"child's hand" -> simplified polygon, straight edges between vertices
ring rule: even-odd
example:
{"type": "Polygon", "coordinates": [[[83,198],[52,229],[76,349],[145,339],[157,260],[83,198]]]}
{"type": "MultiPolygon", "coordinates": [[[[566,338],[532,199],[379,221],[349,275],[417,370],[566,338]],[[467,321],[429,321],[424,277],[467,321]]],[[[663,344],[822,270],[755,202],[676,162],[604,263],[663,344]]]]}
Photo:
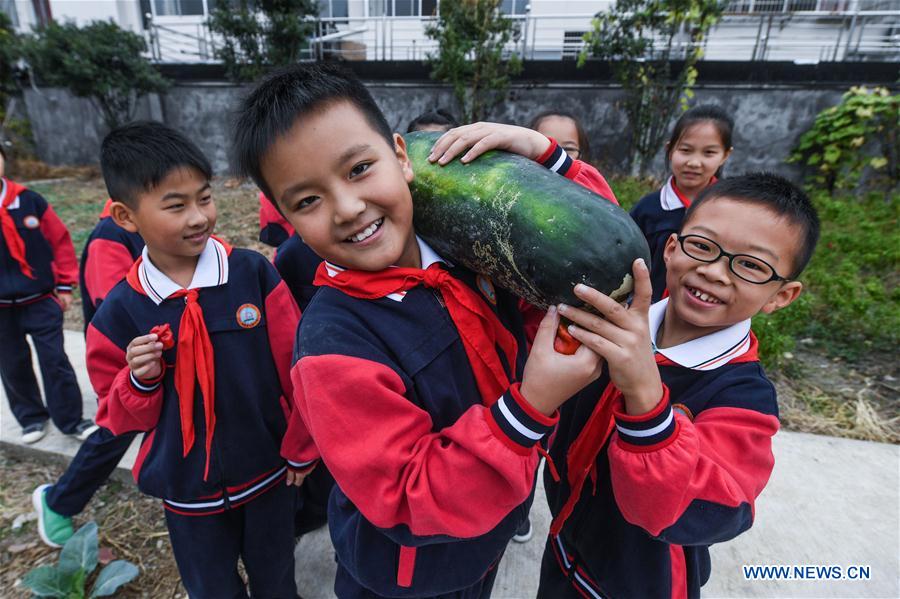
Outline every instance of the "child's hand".
{"type": "Polygon", "coordinates": [[[313,468],[302,473],[292,470],[288,467],[286,475],[286,482],[287,486],[295,486],[300,487],[303,483],[306,477],[312,472],[313,468]]]}
{"type": "Polygon", "coordinates": [[[651,286],[649,272],[643,260],[638,259],[633,264],[635,283],[634,297],[630,307],[624,306],[593,288],[583,285],[575,286],[575,295],[595,308],[604,318],[570,306],[560,306],[560,313],[574,323],[569,330],[572,336],[604,358],[608,365],[611,380],[624,395],[627,413],[637,415],[651,411],[658,403],[662,394],[662,384],[653,353],[648,324],[648,313],[651,301],[651,286]]]}
{"type": "Polygon", "coordinates": [[[73,302],[73,297],[72,293],[64,292],[56,292],[56,297],[58,301],[63,312],[67,311],[71,306],[73,302]]]}
{"type": "Polygon", "coordinates": [[[520,391],[526,400],[536,409],[546,415],[552,415],[560,405],[587,385],[598,378],[602,371],[603,361],[600,356],[583,345],[570,355],[560,353],[553,349],[560,318],[555,307],[551,306],[541,322],[525,366],[520,391]]]}
{"type": "Polygon", "coordinates": [[[159,342],[157,334],[150,334],[134,338],[126,348],[126,359],[130,369],[136,379],[149,381],[158,378],[162,372],[162,356],[163,344],[159,342]]]}
{"type": "Polygon", "coordinates": [[[441,166],[445,165],[462,152],[469,149],[460,160],[466,164],[490,149],[501,149],[533,159],[540,157],[550,146],[551,142],[546,136],[531,129],[517,126],[495,123],[480,122],[451,129],[442,135],[435,144],[429,157],[429,161],[436,162],[441,166]]]}

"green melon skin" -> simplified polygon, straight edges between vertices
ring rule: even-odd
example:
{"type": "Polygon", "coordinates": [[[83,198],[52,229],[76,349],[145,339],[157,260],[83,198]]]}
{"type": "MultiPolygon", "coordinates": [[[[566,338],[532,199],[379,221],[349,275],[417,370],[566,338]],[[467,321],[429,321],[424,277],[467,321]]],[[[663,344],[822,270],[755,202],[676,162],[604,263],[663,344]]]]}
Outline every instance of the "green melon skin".
{"type": "Polygon", "coordinates": [[[443,167],[428,162],[427,157],[440,134],[432,132],[413,132],[404,136],[415,177],[410,185],[414,206],[414,226],[417,233],[442,256],[489,277],[497,284],[542,309],[561,302],[577,306],[583,303],[572,293],[575,284],[584,283],[620,301],[632,290],[632,262],[642,257],[649,266],[649,248],[641,231],[626,212],[600,196],[527,158],[503,151],[489,151],[467,165],[456,159],[443,167]]]}

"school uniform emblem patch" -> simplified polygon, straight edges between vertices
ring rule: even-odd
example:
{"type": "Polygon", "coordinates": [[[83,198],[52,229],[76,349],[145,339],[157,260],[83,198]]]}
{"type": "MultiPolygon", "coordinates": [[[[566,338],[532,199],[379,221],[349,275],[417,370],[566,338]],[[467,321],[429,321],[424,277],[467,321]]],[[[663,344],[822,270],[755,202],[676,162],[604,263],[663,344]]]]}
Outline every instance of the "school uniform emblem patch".
{"type": "Polygon", "coordinates": [[[238,324],[242,327],[248,329],[253,328],[259,324],[261,318],[261,314],[259,308],[249,302],[239,307],[236,314],[238,324]]]}
{"type": "Polygon", "coordinates": [[[482,294],[492,305],[496,305],[497,301],[495,289],[490,279],[478,274],[476,280],[476,284],[479,290],[482,294]]]}
{"type": "Polygon", "coordinates": [[[23,224],[26,228],[31,229],[36,229],[39,227],[40,223],[39,219],[34,215],[26,215],[23,220],[23,224]]]}

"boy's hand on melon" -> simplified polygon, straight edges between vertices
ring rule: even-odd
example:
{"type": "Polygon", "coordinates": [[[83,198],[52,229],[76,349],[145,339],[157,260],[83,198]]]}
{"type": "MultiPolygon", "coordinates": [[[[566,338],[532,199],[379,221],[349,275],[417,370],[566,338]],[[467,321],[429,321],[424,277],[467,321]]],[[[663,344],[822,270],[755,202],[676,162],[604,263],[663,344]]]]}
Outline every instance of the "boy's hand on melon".
{"type": "Polygon", "coordinates": [[[559,323],[559,316],[555,307],[551,306],[541,322],[526,363],[520,389],[521,394],[535,409],[546,415],[551,415],[568,399],[584,387],[599,377],[602,371],[603,361],[600,356],[586,347],[581,346],[570,355],[558,352],[554,347],[559,323]]]}
{"type": "Polygon", "coordinates": [[[158,339],[158,335],[153,333],[137,337],[130,342],[126,349],[126,358],[129,368],[136,379],[148,381],[154,380],[162,374],[162,355],[163,345],[158,339]]]}
{"type": "Polygon", "coordinates": [[[634,285],[634,297],[630,306],[624,306],[593,288],[583,285],[575,286],[575,293],[577,297],[593,307],[602,317],[571,306],[560,306],[560,313],[574,323],[569,328],[570,335],[604,358],[608,365],[611,380],[624,395],[626,410],[631,416],[649,412],[657,405],[662,395],[662,385],[655,359],[649,332],[648,315],[651,299],[651,286],[649,272],[643,260],[638,259],[633,263],[634,285]]]}
{"type": "Polygon", "coordinates": [[[451,129],[439,138],[433,147],[428,159],[431,163],[437,161],[440,166],[445,165],[461,153],[465,152],[460,160],[464,163],[470,162],[488,150],[499,149],[522,155],[535,160],[548,150],[552,142],[545,136],[531,129],[512,125],[484,122],[479,122],[451,129]]]}

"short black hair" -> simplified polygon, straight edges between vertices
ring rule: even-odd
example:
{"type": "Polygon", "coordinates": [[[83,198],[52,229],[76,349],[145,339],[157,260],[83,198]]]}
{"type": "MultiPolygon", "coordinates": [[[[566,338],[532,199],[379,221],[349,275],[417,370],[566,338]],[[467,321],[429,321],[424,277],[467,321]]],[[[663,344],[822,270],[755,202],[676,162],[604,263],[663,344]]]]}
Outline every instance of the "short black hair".
{"type": "Polygon", "coordinates": [[[444,127],[448,130],[459,126],[457,119],[448,111],[442,108],[436,108],[424,112],[415,118],[408,124],[407,133],[417,131],[423,126],[434,125],[444,127]]]}
{"type": "Polygon", "coordinates": [[[100,153],[100,166],[110,198],[136,210],[139,195],[154,188],[173,171],[180,168],[194,168],[209,180],[213,177],[210,163],[196,145],[180,132],[159,122],[151,121],[135,121],[112,130],[102,141],[100,153]]]}
{"type": "Polygon", "coordinates": [[[799,187],[784,177],[768,172],[760,172],[746,174],[721,180],[703,190],[686,211],[682,225],[682,229],[699,207],[705,203],[718,198],[725,198],[760,205],[768,208],[800,228],[802,237],[798,251],[793,258],[793,271],[787,278],[794,279],[803,271],[813,254],[820,235],[820,222],[817,211],[807,194],[799,187]]]}
{"type": "Polygon", "coordinates": [[[277,70],[262,80],[242,101],[235,118],[233,133],[233,165],[237,175],[251,178],[267,197],[274,198],[270,188],[262,178],[261,161],[280,136],[289,131],[299,118],[316,112],[335,102],[347,101],[359,110],[373,129],[394,148],[393,133],[384,116],[364,84],[351,72],[331,63],[308,65],[294,65],[277,70]]]}

